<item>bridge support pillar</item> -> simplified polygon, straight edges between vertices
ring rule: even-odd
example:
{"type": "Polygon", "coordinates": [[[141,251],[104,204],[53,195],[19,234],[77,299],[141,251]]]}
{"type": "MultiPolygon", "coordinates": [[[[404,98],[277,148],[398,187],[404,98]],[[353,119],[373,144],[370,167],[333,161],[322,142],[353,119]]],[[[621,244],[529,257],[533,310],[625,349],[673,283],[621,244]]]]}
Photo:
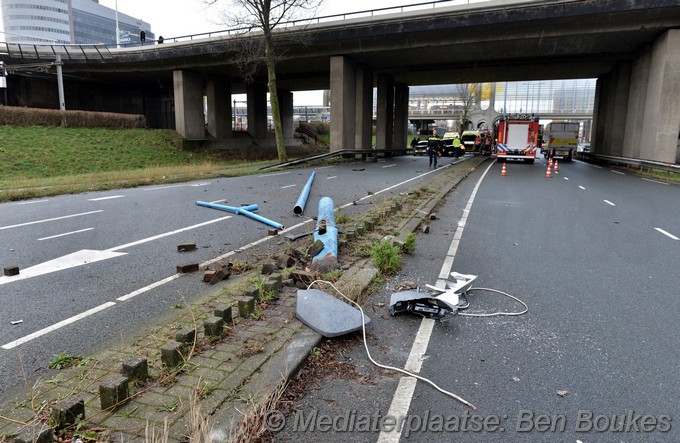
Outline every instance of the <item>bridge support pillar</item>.
{"type": "Polygon", "coordinates": [[[622,63],[617,65],[612,72],[598,79],[596,91],[592,146],[597,153],[645,159],[667,163],[680,163],[679,133],[680,129],[680,78],[677,74],[680,70],[680,54],[677,50],[680,45],[680,30],[673,29],[665,32],[654,43],[643,48],[637,55],[633,63],[622,63]]]}
{"type": "Polygon", "coordinates": [[[369,68],[365,66],[358,66],[356,72],[356,114],[355,123],[356,127],[355,136],[355,149],[364,150],[371,150],[372,146],[372,131],[373,109],[373,75],[369,68]]]}
{"type": "Polygon", "coordinates": [[[395,93],[394,86],[394,81],[392,77],[386,74],[378,74],[377,104],[376,139],[376,149],[392,149],[393,143],[394,119],[394,97],[395,93]]]}
{"type": "Polygon", "coordinates": [[[408,144],[408,113],[409,91],[409,86],[399,83],[395,87],[395,100],[394,123],[394,149],[406,149],[408,144]]]}
{"type": "Polygon", "coordinates": [[[185,139],[201,139],[205,138],[205,128],[203,106],[203,79],[201,74],[196,72],[181,70],[174,70],[173,74],[175,113],[175,123],[177,132],[185,139]]]}
{"type": "Polygon", "coordinates": [[[353,60],[347,57],[341,56],[335,56],[331,58],[330,70],[331,110],[331,141],[330,152],[337,151],[344,149],[355,149],[356,99],[356,66],[353,60]]]}
{"type": "Polygon", "coordinates": [[[247,84],[247,116],[248,132],[255,140],[263,140],[267,138],[267,87],[265,83],[257,82],[247,84]]]}
{"type": "Polygon", "coordinates": [[[294,117],[293,94],[290,90],[278,89],[277,94],[279,102],[283,136],[285,140],[290,140],[294,138],[294,117]]]}
{"type": "Polygon", "coordinates": [[[647,80],[641,141],[640,158],[672,163],[680,163],[680,78],[678,74],[680,70],[680,29],[672,29],[661,35],[648,50],[649,54],[649,75],[647,80]]]}
{"type": "Polygon", "coordinates": [[[608,76],[608,98],[602,105],[607,107],[605,123],[606,131],[601,144],[608,155],[623,156],[623,149],[626,119],[628,108],[628,100],[630,91],[631,65],[625,61],[616,65],[612,72],[608,76]]]}
{"type": "Polygon", "coordinates": [[[231,84],[227,80],[213,77],[208,80],[206,86],[207,108],[207,119],[208,133],[216,139],[229,139],[233,138],[232,123],[231,84]]]}

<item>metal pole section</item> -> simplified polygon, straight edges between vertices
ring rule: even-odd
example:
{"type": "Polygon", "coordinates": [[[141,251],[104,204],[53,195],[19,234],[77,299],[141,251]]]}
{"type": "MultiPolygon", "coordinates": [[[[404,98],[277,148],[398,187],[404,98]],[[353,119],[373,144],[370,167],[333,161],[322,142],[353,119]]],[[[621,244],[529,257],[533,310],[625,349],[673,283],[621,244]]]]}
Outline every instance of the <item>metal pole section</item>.
{"type": "Polygon", "coordinates": [[[57,75],[58,89],[59,101],[60,111],[64,111],[65,109],[64,87],[63,82],[62,63],[61,56],[57,54],[55,63],[56,65],[57,75]]]}
{"type": "Polygon", "coordinates": [[[3,90],[4,96],[4,102],[3,102],[5,106],[8,106],[7,79],[7,74],[5,65],[3,61],[0,61],[1,72],[0,73],[2,77],[0,79],[0,86],[3,90]]]}
{"type": "Polygon", "coordinates": [[[229,206],[212,203],[205,202],[201,201],[196,201],[197,205],[229,212],[232,212],[236,214],[240,214],[243,210],[249,211],[253,211],[258,210],[258,205],[256,204],[246,206],[236,207],[229,206]]]}
{"type": "Polygon", "coordinates": [[[319,202],[317,228],[314,233],[314,237],[315,241],[319,240],[324,243],[324,247],[312,260],[312,268],[326,272],[339,268],[337,257],[338,243],[338,229],[335,222],[334,211],[334,204],[332,199],[328,197],[323,197],[319,202]]]}
{"type": "Polygon", "coordinates": [[[280,230],[284,229],[284,225],[265,218],[251,212],[249,210],[258,210],[258,205],[252,205],[240,207],[239,208],[228,206],[210,203],[200,201],[196,201],[197,205],[230,212],[233,212],[240,215],[243,215],[252,219],[256,220],[280,230]]]}
{"type": "Polygon", "coordinates": [[[119,26],[118,9],[117,4],[118,4],[117,0],[115,2],[115,12],[116,32],[116,44],[117,48],[120,48],[120,31],[119,26]]]}
{"type": "Polygon", "coordinates": [[[311,175],[306,184],[302,190],[300,195],[294,207],[294,214],[300,216],[301,216],[304,210],[306,203],[313,181],[315,177],[315,171],[313,171],[311,175]]]}

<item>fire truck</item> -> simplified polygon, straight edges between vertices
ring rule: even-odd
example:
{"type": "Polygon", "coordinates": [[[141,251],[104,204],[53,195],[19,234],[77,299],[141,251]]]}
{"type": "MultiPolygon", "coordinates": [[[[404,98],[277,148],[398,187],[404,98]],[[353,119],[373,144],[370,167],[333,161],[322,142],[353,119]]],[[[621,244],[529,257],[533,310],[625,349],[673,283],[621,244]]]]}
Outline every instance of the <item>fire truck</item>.
{"type": "Polygon", "coordinates": [[[496,134],[497,145],[496,143],[497,156],[498,162],[504,162],[510,159],[522,159],[525,163],[533,164],[537,155],[539,135],[539,118],[532,115],[522,114],[511,114],[501,117],[497,125],[496,134]]]}

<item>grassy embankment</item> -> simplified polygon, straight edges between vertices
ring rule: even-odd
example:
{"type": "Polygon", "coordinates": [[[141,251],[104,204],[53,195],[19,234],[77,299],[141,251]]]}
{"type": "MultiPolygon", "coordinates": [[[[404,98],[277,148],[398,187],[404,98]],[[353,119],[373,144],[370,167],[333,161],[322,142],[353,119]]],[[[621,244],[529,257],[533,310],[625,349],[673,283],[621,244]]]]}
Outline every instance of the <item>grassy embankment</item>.
{"type": "Polygon", "coordinates": [[[249,162],[221,159],[218,155],[182,150],[180,137],[173,131],[133,129],[125,130],[40,127],[22,127],[0,126],[0,201],[17,200],[51,195],[176,182],[220,176],[232,176],[248,174],[273,161],[249,162]]]}

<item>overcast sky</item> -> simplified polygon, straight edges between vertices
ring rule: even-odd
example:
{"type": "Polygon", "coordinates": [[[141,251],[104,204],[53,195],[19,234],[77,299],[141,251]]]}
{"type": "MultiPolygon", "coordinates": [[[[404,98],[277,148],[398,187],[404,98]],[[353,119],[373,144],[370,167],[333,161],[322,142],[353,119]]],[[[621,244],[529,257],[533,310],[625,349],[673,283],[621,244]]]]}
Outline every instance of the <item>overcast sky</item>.
{"type": "MultiPolygon", "coordinates": [[[[179,1],[157,0],[117,0],[118,11],[143,20],[150,24],[153,32],[166,38],[227,29],[225,25],[219,23],[218,15],[219,5],[207,7],[202,0],[183,0],[179,1]]],[[[420,3],[420,0],[373,0],[369,2],[354,0],[325,0],[317,16],[323,16],[356,11],[372,10],[382,8],[420,3]]],[[[116,0],[99,0],[100,4],[115,9],[116,0]]],[[[231,5],[231,0],[221,0],[222,5],[231,5]]],[[[467,2],[467,0],[459,0],[450,4],[467,2]]]]}

